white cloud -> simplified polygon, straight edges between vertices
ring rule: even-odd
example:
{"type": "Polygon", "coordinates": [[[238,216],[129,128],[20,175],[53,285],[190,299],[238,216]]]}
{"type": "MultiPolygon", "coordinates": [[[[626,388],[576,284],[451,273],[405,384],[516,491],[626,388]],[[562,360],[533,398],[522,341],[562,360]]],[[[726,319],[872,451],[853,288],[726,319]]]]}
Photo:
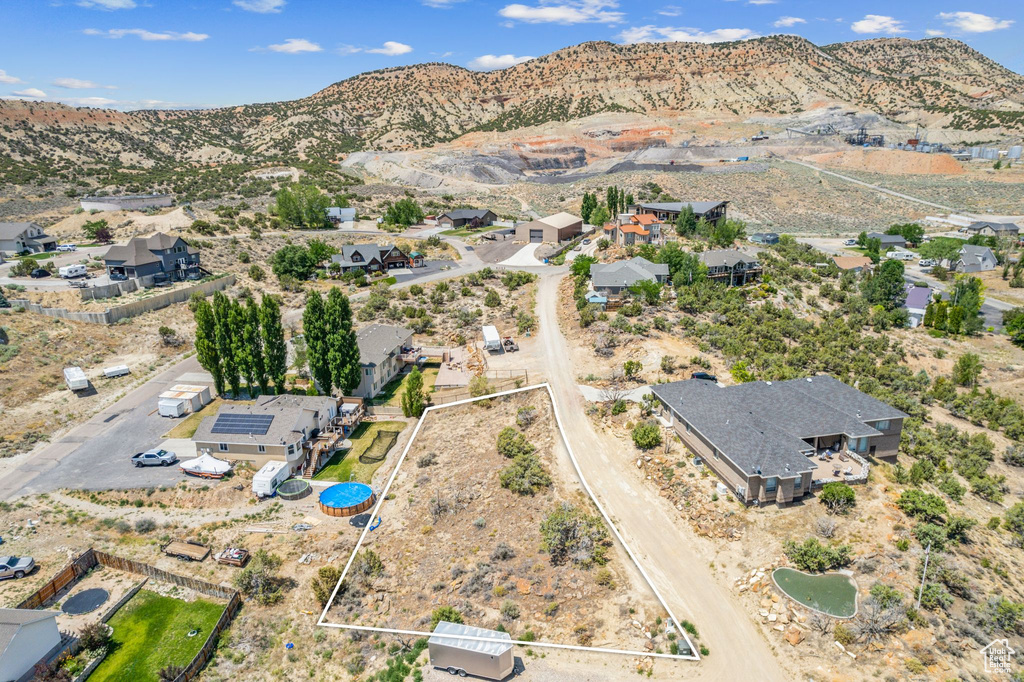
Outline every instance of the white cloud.
{"type": "Polygon", "coordinates": [[[517,3],[508,5],[499,10],[499,15],[505,18],[530,23],[550,23],[567,24],[590,23],[620,23],[625,17],[624,12],[614,11],[618,6],[617,0],[541,0],[540,4],[532,6],[517,3]]]}
{"type": "Polygon", "coordinates": [[[973,12],[959,11],[957,12],[943,12],[938,15],[949,26],[966,33],[982,33],[1009,28],[1015,22],[1011,20],[1004,20],[973,12]]]}
{"type": "Polygon", "coordinates": [[[396,41],[385,41],[382,47],[364,50],[368,53],[385,55],[389,56],[396,56],[409,53],[414,49],[410,46],[396,41]]]}
{"type": "Polygon", "coordinates": [[[477,57],[469,62],[468,66],[473,69],[486,71],[507,68],[534,59],[532,56],[516,56],[511,54],[499,55],[488,54],[477,57]]]}
{"type": "Polygon", "coordinates": [[[107,10],[130,9],[134,9],[137,5],[134,0],[79,0],[78,5],[87,8],[93,8],[107,10]]]}
{"type": "Polygon", "coordinates": [[[293,54],[316,52],[322,51],[322,47],[318,44],[305,39],[289,38],[283,43],[270,45],[265,49],[275,52],[293,54]]]}
{"type": "Polygon", "coordinates": [[[7,84],[18,84],[23,82],[21,79],[10,75],[4,70],[0,68],[0,83],[7,84]]]}
{"type": "Polygon", "coordinates": [[[851,28],[855,33],[862,34],[887,34],[904,33],[903,22],[892,17],[881,15],[868,14],[862,19],[851,24],[851,28]]]}
{"type": "Polygon", "coordinates": [[[36,88],[27,88],[19,91],[14,91],[13,94],[20,97],[33,98],[42,98],[46,97],[46,93],[36,88]]]}
{"type": "Polygon", "coordinates": [[[450,9],[453,5],[465,1],[463,0],[421,0],[422,4],[430,7],[442,9],[450,9]]]}
{"type": "Polygon", "coordinates": [[[52,83],[53,86],[69,89],[117,89],[115,85],[101,85],[93,81],[74,78],[57,78],[52,83]]]}
{"type": "Polygon", "coordinates": [[[286,4],[286,0],[233,0],[234,5],[244,10],[257,13],[280,13],[282,9],[286,4]]]}
{"type": "Polygon", "coordinates": [[[748,0],[747,5],[765,5],[776,4],[779,0],[748,0]]]}
{"type": "Polygon", "coordinates": [[[200,42],[208,39],[210,35],[191,32],[180,33],[171,31],[155,32],[142,29],[112,29],[105,31],[94,29],[86,29],[82,32],[87,35],[98,36],[103,36],[114,39],[119,39],[128,36],[135,36],[145,41],[171,41],[200,42]]]}
{"type": "Polygon", "coordinates": [[[937,37],[945,35],[945,32],[941,30],[927,29],[925,32],[926,35],[930,37],[937,37]]]}
{"type": "Polygon", "coordinates": [[[618,36],[626,44],[650,42],[695,42],[708,43],[738,41],[759,37],[755,32],[744,28],[731,28],[717,29],[706,32],[695,28],[675,27],[658,27],[651,25],[633,27],[625,30],[618,36]]]}
{"type": "Polygon", "coordinates": [[[675,5],[667,5],[661,9],[657,11],[657,14],[664,16],[673,17],[682,15],[682,7],[675,5]]]}
{"type": "Polygon", "coordinates": [[[805,19],[797,17],[783,16],[776,20],[773,25],[778,28],[785,27],[791,27],[800,24],[805,24],[807,23],[805,19]]]}

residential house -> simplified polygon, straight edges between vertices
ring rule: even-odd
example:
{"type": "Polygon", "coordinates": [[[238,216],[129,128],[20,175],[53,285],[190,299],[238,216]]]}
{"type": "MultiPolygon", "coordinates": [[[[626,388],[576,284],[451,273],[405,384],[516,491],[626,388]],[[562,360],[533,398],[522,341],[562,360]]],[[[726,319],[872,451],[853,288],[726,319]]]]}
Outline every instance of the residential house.
{"type": "Polygon", "coordinates": [[[873,265],[872,259],[865,256],[834,256],[832,260],[836,267],[845,272],[850,271],[856,273],[871,270],[873,265]]]}
{"type": "Polygon", "coordinates": [[[80,206],[85,211],[99,211],[142,210],[157,208],[170,207],[173,203],[173,196],[164,194],[146,194],[144,195],[94,196],[88,196],[80,198],[80,206]]]}
{"type": "Polygon", "coordinates": [[[357,334],[357,343],[360,351],[361,381],[353,395],[367,399],[373,398],[381,392],[387,384],[395,378],[407,364],[415,361],[415,357],[404,352],[412,348],[412,331],[403,327],[389,325],[375,324],[360,330],[357,334]]]}
{"type": "Polygon", "coordinates": [[[311,443],[322,431],[339,426],[339,400],[332,396],[283,395],[260,395],[253,404],[224,404],[216,415],[204,418],[193,436],[197,451],[207,450],[215,457],[229,460],[250,462],[257,470],[269,461],[285,461],[293,474],[300,471],[311,443]]]}
{"type": "Polygon", "coordinates": [[[556,214],[528,222],[518,224],[515,229],[515,237],[517,241],[533,243],[559,243],[570,240],[583,232],[583,219],[565,212],[561,212],[556,214]]]}
{"type": "Polygon", "coordinates": [[[437,216],[436,220],[438,225],[451,229],[465,227],[472,229],[479,228],[492,225],[497,219],[497,215],[491,211],[486,209],[464,209],[456,209],[437,216]]]}
{"type": "Polygon", "coordinates": [[[623,223],[609,223],[605,225],[603,229],[605,238],[614,243],[621,246],[627,246],[652,243],[654,238],[651,230],[639,224],[631,222],[623,223]]]}
{"type": "Polygon", "coordinates": [[[762,245],[771,245],[778,244],[780,240],[780,236],[778,233],[770,232],[765,232],[763,233],[754,233],[747,239],[752,243],[762,245]]]}
{"type": "Polygon", "coordinates": [[[16,255],[26,251],[37,253],[47,251],[54,251],[57,245],[57,238],[46,235],[42,227],[33,222],[0,222],[0,252],[16,255]]]}
{"type": "Polygon", "coordinates": [[[593,288],[596,293],[608,298],[619,298],[631,287],[642,281],[653,281],[661,283],[667,283],[669,276],[669,268],[667,264],[655,264],[642,257],[635,257],[628,260],[604,264],[600,263],[593,263],[590,268],[590,272],[593,288]]]}
{"type": "Polygon", "coordinates": [[[650,388],[660,404],[661,416],[697,456],[745,503],[786,503],[800,498],[830,480],[866,480],[868,466],[865,456],[895,459],[906,414],[830,376],[822,375],[779,382],[752,382],[726,387],[714,382],[696,379],[654,385],[650,388]]]}
{"type": "Polygon", "coordinates": [[[370,273],[408,267],[410,263],[409,257],[396,246],[392,244],[383,245],[369,244],[357,244],[353,245],[343,245],[341,253],[332,256],[332,262],[339,264],[342,273],[357,269],[370,273]]]}
{"type": "Polygon", "coordinates": [[[702,218],[710,222],[716,222],[726,218],[728,201],[700,201],[698,202],[683,202],[641,203],[628,206],[626,211],[637,214],[654,214],[662,223],[675,223],[685,206],[690,206],[698,220],[702,218]]]}
{"type": "Polygon", "coordinates": [[[897,234],[893,235],[876,232],[871,232],[866,235],[867,239],[878,239],[880,243],[880,249],[883,253],[888,250],[894,248],[905,248],[907,245],[906,241],[902,236],[897,234]]]}
{"type": "Polygon", "coordinates": [[[355,222],[357,214],[355,208],[329,207],[327,210],[327,218],[330,223],[335,226],[339,226],[344,223],[355,222]]]}
{"type": "Polygon", "coordinates": [[[755,257],[737,249],[724,249],[704,251],[699,254],[700,261],[707,266],[709,278],[715,281],[723,281],[732,286],[743,285],[758,278],[763,270],[755,257]]]}
{"type": "Polygon", "coordinates": [[[33,679],[33,669],[38,662],[47,662],[61,651],[62,637],[55,619],[59,612],[55,610],[39,610],[8,608],[0,608],[0,682],[10,682],[33,679]]]}
{"type": "Polygon", "coordinates": [[[908,312],[908,323],[911,328],[917,328],[923,321],[927,307],[931,299],[932,290],[926,286],[907,285],[906,290],[907,294],[904,305],[908,312]]]}
{"type": "Polygon", "coordinates": [[[1020,227],[1013,223],[1003,223],[987,221],[978,221],[960,230],[971,235],[993,236],[999,238],[1006,238],[1017,239],[1019,236],[1020,227]]]}
{"type": "Polygon", "coordinates": [[[958,258],[953,265],[953,269],[959,272],[966,273],[974,273],[993,270],[997,267],[998,262],[996,257],[990,248],[982,246],[968,245],[964,245],[960,250],[958,258]]]}
{"type": "Polygon", "coordinates": [[[201,273],[199,250],[187,244],[181,237],[173,236],[163,233],[157,233],[148,237],[133,237],[126,244],[111,246],[103,257],[108,275],[112,280],[119,280],[150,277],[158,279],[165,278],[175,280],[198,278],[201,273]]]}

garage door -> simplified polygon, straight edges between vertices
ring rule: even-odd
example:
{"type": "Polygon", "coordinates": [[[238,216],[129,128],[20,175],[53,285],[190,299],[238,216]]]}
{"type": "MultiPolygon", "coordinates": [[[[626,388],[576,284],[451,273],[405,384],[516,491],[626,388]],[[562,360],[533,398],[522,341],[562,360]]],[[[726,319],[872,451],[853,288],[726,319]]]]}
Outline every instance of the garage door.
{"type": "Polygon", "coordinates": [[[538,242],[537,243],[544,241],[544,229],[530,229],[530,243],[538,242]]]}

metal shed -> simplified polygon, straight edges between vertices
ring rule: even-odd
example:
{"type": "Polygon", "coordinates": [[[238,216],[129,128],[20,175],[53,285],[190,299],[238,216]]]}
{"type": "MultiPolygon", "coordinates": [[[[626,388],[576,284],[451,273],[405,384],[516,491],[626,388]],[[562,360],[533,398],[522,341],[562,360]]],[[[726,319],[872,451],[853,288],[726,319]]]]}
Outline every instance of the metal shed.
{"type": "Polygon", "coordinates": [[[508,633],[442,621],[437,625],[428,641],[429,660],[432,667],[446,669],[450,674],[472,675],[494,680],[502,680],[513,672],[515,667],[511,637],[508,633]],[[462,639],[457,637],[487,638],[486,640],[476,639],[462,639]]]}

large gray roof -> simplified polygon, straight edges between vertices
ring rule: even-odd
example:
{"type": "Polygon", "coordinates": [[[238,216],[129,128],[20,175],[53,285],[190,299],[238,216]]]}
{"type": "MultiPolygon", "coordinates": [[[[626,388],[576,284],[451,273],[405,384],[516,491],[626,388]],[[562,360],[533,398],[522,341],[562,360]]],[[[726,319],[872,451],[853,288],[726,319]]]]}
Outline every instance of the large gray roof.
{"type": "Polygon", "coordinates": [[[48,610],[39,610],[4,608],[0,608],[0,655],[2,655],[11,644],[21,627],[52,618],[56,617],[58,611],[48,610]]]}
{"type": "MultiPolygon", "coordinates": [[[[158,232],[147,237],[133,237],[125,245],[117,245],[110,247],[104,256],[104,261],[123,261],[124,265],[136,266],[159,261],[159,257],[154,252],[172,249],[180,238],[164,233],[158,232]]],[[[199,253],[197,249],[186,244],[186,253],[191,254],[199,253]]]]}
{"type": "Polygon", "coordinates": [[[1007,232],[1015,234],[1019,232],[1019,226],[1013,223],[1003,223],[988,221],[981,221],[970,224],[966,229],[969,231],[977,232],[986,227],[988,227],[995,232],[1007,232]]]}
{"type": "Polygon", "coordinates": [[[673,202],[651,203],[642,203],[638,205],[647,210],[675,212],[681,212],[684,206],[690,206],[696,215],[701,215],[711,211],[728,202],[722,201],[699,201],[695,202],[673,202]]]}
{"type": "Polygon", "coordinates": [[[332,398],[321,396],[314,396],[283,394],[285,395],[262,395],[252,404],[224,404],[216,415],[204,418],[193,436],[193,440],[201,442],[250,443],[269,445],[283,445],[293,443],[303,435],[297,428],[302,412],[320,410],[332,398]],[[266,434],[243,434],[213,433],[212,429],[219,416],[225,414],[268,415],[273,417],[266,434]]]}
{"type": "Polygon", "coordinates": [[[710,267],[725,266],[732,267],[739,263],[757,263],[756,257],[747,254],[742,251],[734,249],[727,249],[723,250],[712,250],[701,252],[699,258],[701,262],[710,267]]]}
{"type": "Polygon", "coordinates": [[[596,263],[592,264],[590,271],[594,287],[611,287],[632,286],[638,282],[646,280],[655,281],[658,276],[667,277],[669,273],[669,268],[667,264],[655,264],[640,256],[624,261],[620,261],[606,264],[596,263]]]}
{"type": "Polygon", "coordinates": [[[20,234],[24,232],[30,227],[36,226],[36,224],[31,222],[0,222],[0,239],[9,240],[17,238],[20,234]]]}
{"type": "Polygon", "coordinates": [[[447,216],[453,220],[471,220],[475,218],[483,219],[490,211],[487,209],[481,209],[464,208],[447,211],[438,218],[447,216]]]}
{"type": "Polygon", "coordinates": [[[892,244],[905,245],[907,241],[901,235],[895,234],[887,234],[876,232],[872,232],[865,235],[869,239],[878,239],[882,245],[892,244]]]}
{"type": "Polygon", "coordinates": [[[360,364],[365,365],[378,365],[391,355],[393,351],[411,337],[412,331],[403,327],[388,325],[375,324],[358,331],[357,336],[357,343],[360,353],[360,364]]]}
{"type": "Polygon", "coordinates": [[[907,417],[904,413],[827,375],[781,382],[754,382],[727,387],[705,380],[690,380],[652,386],[653,393],[742,470],[750,474],[787,477],[815,468],[805,454],[814,448],[802,439],[843,434],[851,438],[879,435],[879,431],[865,423],[907,417]]]}
{"type": "Polygon", "coordinates": [[[357,244],[343,245],[341,253],[332,256],[332,261],[340,264],[344,266],[361,266],[366,265],[375,260],[382,262],[384,258],[390,252],[396,248],[394,244],[380,245],[372,244],[357,244]],[[359,253],[364,258],[362,262],[353,261],[352,258],[355,253],[359,253]]]}

